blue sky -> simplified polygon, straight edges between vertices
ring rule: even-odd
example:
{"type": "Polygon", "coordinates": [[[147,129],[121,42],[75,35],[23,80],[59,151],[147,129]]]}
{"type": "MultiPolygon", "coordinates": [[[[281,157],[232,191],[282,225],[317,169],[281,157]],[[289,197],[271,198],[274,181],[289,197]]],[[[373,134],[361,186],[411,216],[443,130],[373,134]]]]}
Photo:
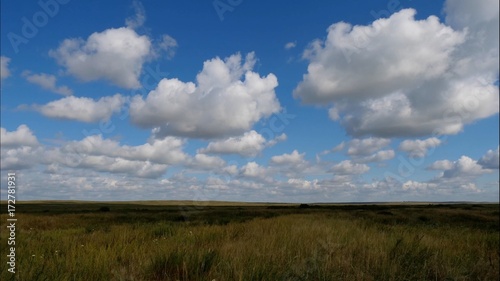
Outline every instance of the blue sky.
{"type": "Polygon", "coordinates": [[[3,188],[7,172],[16,172],[19,178],[18,199],[131,200],[210,200],[300,202],[392,201],[498,201],[499,193],[498,1],[486,0],[473,3],[469,1],[288,1],[286,5],[264,1],[224,0],[214,1],[99,1],[42,0],[38,2],[1,2],[1,168],[3,188]]]}

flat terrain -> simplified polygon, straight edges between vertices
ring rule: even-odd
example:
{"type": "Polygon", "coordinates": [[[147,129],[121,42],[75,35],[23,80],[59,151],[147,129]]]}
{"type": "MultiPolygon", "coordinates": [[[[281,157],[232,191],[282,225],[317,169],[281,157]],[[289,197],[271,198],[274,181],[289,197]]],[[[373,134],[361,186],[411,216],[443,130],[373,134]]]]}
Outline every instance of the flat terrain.
{"type": "Polygon", "coordinates": [[[16,274],[9,273],[5,255],[9,254],[6,206],[1,205],[1,280],[245,280],[488,280],[499,280],[500,244],[499,204],[493,204],[318,204],[309,205],[218,202],[68,202],[46,202],[17,202],[16,211],[16,274]]]}

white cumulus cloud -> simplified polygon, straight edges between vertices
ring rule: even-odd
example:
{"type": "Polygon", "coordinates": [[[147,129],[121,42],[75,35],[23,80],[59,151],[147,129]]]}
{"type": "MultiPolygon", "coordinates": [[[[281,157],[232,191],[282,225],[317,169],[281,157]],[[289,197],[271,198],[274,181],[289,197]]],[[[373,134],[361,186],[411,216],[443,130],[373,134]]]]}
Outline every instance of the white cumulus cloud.
{"type": "Polygon", "coordinates": [[[475,160],[474,160],[469,157],[465,156],[461,156],[458,160],[451,162],[436,162],[430,167],[437,168],[440,166],[445,169],[442,175],[443,178],[455,178],[474,177],[491,172],[491,170],[485,169],[475,160]]]}
{"type": "Polygon", "coordinates": [[[22,124],[14,131],[9,132],[4,127],[0,128],[0,142],[2,147],[16,147],[25,146],[34,147],[39,145],[38,141],[36,137],[27,125],[22,124]]]}
{"type": "Polygon", "coordinates": [[[252,178],[257,180],[261,180],[266,181],[264,180],[269,180],[268,173],[268,169],[267,171],[266,167],[261,166],[257,163],[252,161],[253,162],[249,162],[240,168],[240,175],[247,178],[252,178]]]}
{"type": "Polygon", "coordinates": [[[359,139],[354,139],[349,142],[349,147],[346,154],[353,156],[366,156],[371,154],[390,144],[390,139],[369,137],[371,138],[359,139]]]}
{"type": "Polygon", "coordinates": [[[349,160],[345,160],[337,164],[332,167],[332,171],[337,174],[342,175],[351,175],[362,174],[370,170],[369,166],[365,164],[354,163],[353,161],[349,160]]]}
{"type": "Polygon", "coordinates": [[[436,161],[429,166],[429,169],[434,170],[450,170],[453,168],[454,164],[452,161],[448,160],[440,160],[436,161]]]}
{"type": "Polygon", "coordinates": [[[254,157],[258,155],[267,147],[273,145],[277,142],[286,139],[286,135],[283,134],[272,140],[268,141],[260,134],[253,130],[243,134],[242,136],[234,137],[230,137],[226,139],[210,142],[207,147],[199,150],[200,153],[227,154],[238,154],[245,157],[254,157]]]}
{"type": "Polygon", "coordinates": [[[152,46],[150,38],[147,36],[137,34],[133,29],[125,27],[108,29],[102,32],[96,32],[92,34],[85,40],[80,38],[64,40],[56,50],[52,50],[48,53],[56,59],[59,64],[65,67],[68,73],[83,81],[93,81],[103,79],[123,88],[131,89],[140,87],[139,77],[144,63],[152,53],[152,46]]]}
{"type": "Polygon", "coordinates": [[[263,77],[251,70],[255,62],[254,53],[249,53],[243,62],[240,54],[233,55],[224,60],[217,58],[206,61],[201,72],[197,75],[196,84],[192,82],[183,82],[177,79],[162,79],[155,90],[151,91],[144,100],[141,96],[134,97],[130,105],[130,115],[133,123],[144,128],[154,128],[155,136],[160,138],[169,135],[184,136],[198,138],[218,138],[237,135],[249,130],[259,120],[279,111],[280,107],[274,91],[278,84],[276,76],[272,74],[263,77]]]}
{"type": "Polygon", "coordinates": [[[128,160],[121,158],[116,158],[104,156],[88,156],[82,159],[77,168],[84,168],[100,172],[117,173],[133,175],[137,177],[150,178],[156,178],[162,175],[166,172],[168,166],[166,165],[153,164],[153,163],[146,161],[134,161],[128,160]]]}
{"type": "Polygon", "coordinates": [[[37,106],[34,108],[45,116],[60,119],[75,120],[89,123],[103,120],[107,120],[115,113],[120,112],[127,99],[119,94],[113,96],[103,97],[96,101],[90,98],[70,96],[54,101],[48,103],[48,104],[37,106]]]}
{"type": "Polygon", "coordinates": [[[73,153],[83,155],[104,156],[118,158],[122,158],[126,160],[137,161],[147,161],[159,164],[177,164],[182,163],[187,160],[187,156],[183,151],[185,141],[181,139],[173,137],[168,137],[161,140],[151,140],[147,143],[136,146],[120,145],[117,141],[109,139],[103,139],[101,135],[91,135],[79,141],[73,141],[66,144],[60,149],[64,152],[73,153]]]}
{"type": "Polygon", "coordinates": [[[67,175],[76,175],[84,171],[127,175],[132,177],[147,178],[157,178],[166,173],[168,167],[177,164],[185,164],[188,157],[182,151],[184,143],[182,139],[168,138],[161,140],[150,140],[148,143],[136,146],[121,145],[116,141],[109,139],[104,139],[99,135],[90,136],[78,141],[71,141],[57,147],[51,147],[40,145],[27,127],[23,125],[14,132],[5,132],[2,127],[2,149],[1,166],[2,170],[9,169],[28,169],[38,165],[46,166],[46,172],[52,174],[59,174],[63,169],[67,175]]]}
{"type": "Polygon", "coordinates": [[[498,86],[494,85],[498,77],[498,10],[494,0],[474,3],[474,9],[469,13],[467,1],[448,1],[446,5],[447,21],[443,24],[435,15],[419,21],[415,19],[416,10],[404,9],[387,18],[379,19],[366,26],[355,26],[342,22],[329,26],[326,41],[315,40],[304,53],[304,57],[309,60],[308,72],[294,91],[294,96],[309,104],[333,105],[328,114],[334,120],[338,120],[346,129],[348,133],[354,136],[372,135],[382,137],[418,136],[432,134],[455,134],[461,131],[464,125],[498,113],[499,101],[498,86]]]}
{"type": "Polygon", "coordinates": [[[411,180],[406,182],[402,185],[402,189],[404,190],[421,191],[426,191],[429,189],[435,189],[438,185],[435,183],[422,182],[414,181],[411,180]]]}
{"type": "Polygon", "coordinates": [[[419,139],[415,140],[406,140],[400,143],[399,149],[405,152],[410,156],[415,157],[423,157],[427,154],[429,149],[435,148],[441,144],[441,140],[435,137],[434,137],[422,140],[419,139]]]}
{"type": "Polygon", "coordinates": [[[320,189],[321,186],[320,185],[319,180],[315,179],[316,180],[308,180],[293,178],[291,178],[287,180],[287,184],[293,188],[310,190],[311,189],[320,189]]]}
{"type": "Polygon", "coordinates": [[[479,159],[478,164],[487,169],[499,169],[499,148],[498,146],[496,150],[488,150],[486,154],[479,159]]]}
{"type": "Polygon", "coordinates": [[[290,154],[285,154],[273,156],[270,158],[271,163],[278,165],[297,165],[305,162],[304,158],[305,154],[306,153],[300,153],[296,150],[295,150],[290,154]]]}
{"type": "MultiPolygon", "coordinates": [[[[212,156],[201,153],[197,153],[191,160],[189,164],[190,167],[199,169],[217,171],[215,170],[223,169],[226,163],[222,158],[216,156],[212,156]]],[[[232,168],[227,168],[229,173],[231,172],[232,168]]]]}
{"type": "Polygon", "coordinates": [[[43,155],[43,151],[41,148],[37,148],[29,146],[11,147],[3,147],[2,143],[1,154],[0,168],[3,170],[16,170],[27,169],[37,165],[39,161],[38,161],[43,155]]]}

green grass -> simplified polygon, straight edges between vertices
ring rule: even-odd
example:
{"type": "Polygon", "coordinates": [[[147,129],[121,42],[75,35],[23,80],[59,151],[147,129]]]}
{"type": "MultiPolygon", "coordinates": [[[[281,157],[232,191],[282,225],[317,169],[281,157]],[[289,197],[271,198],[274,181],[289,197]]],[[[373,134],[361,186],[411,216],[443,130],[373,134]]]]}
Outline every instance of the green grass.
{"type": "MultiPolygon", "coordinates": [[[[239,280],[476,280],[498,280],[500,256],[499,247],[499,204],[469,205],[318,205],[301,208],[297,205],[262,205],[212,204],[200,206],[128,203],[45,203],[17,204],[17,272],[15,276],[8,272],[5,260],[7,231],[1,233],[2,274],[0,280],[239,280]]],[[[1,214],[1,228],[5,230],[6,214],[1,214]]]]}

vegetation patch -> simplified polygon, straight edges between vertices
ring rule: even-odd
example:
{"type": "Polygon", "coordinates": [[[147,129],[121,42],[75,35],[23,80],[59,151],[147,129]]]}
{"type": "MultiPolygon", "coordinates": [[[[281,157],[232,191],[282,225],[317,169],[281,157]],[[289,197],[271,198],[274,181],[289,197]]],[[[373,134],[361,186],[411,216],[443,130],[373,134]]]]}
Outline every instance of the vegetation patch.
{"type": "MultiPolygon", "coordinates": [[[[57,204],[18,204],[22,212],[17,213],[19,235],[16,239],[18,280],[180,280],[184,281],[215,280],[383,280],[391,281],[408,280],[499,280],[500,254],[498,204],[455,205],[452,209],[447,205],[338,205],[316,204],[312,207],[264,205],[190,206],[186,205],[172,206],[127,204],[123,203],[109,204],[111,211],[99,211],[104,205],[91,203],[57,204]]],[[[1,265],[0,280],[13,280],[6,263],[1,265]]],[[[6,227],[7,214],[1,213],[2,227],[6,227]]],[[[0,232],[0,238],[6,242],[7,232],[0,232]]],[[[0,250],[5,251],[6,243],[2,243],[0,250]]]]}

